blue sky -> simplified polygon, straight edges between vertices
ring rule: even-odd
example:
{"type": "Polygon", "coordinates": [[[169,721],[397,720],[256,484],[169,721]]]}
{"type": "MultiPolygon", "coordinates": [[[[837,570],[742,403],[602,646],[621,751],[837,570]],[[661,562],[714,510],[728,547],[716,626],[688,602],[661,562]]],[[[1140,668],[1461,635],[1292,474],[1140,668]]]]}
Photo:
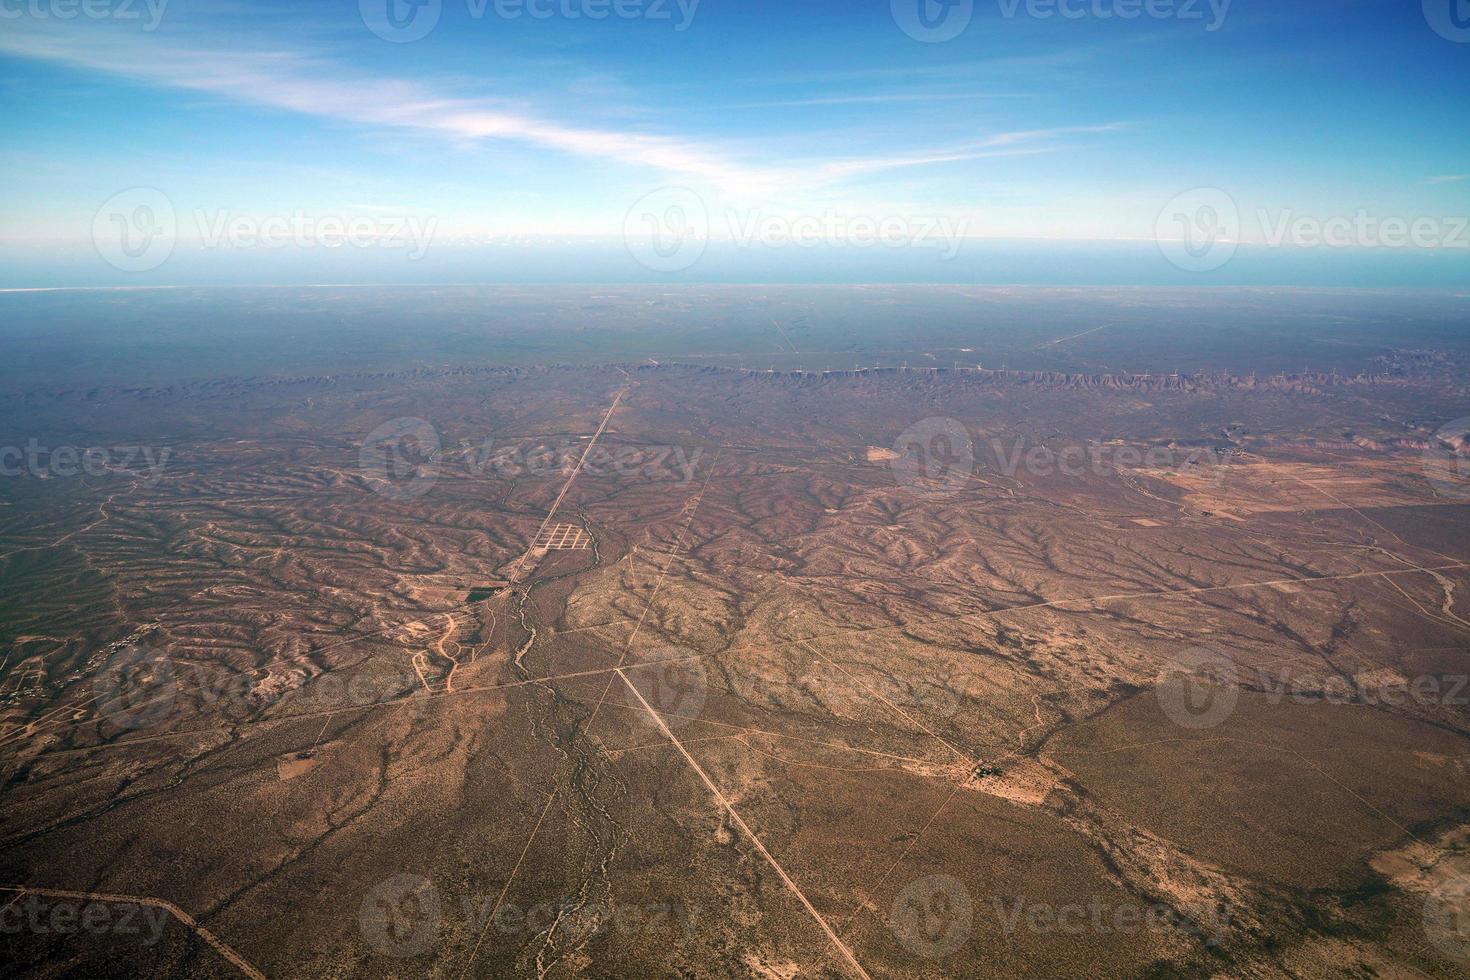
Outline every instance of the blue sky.
{"type": "Polygon", "coordinates": [[[318,4],[160,0],[72,0],[0,0],[0,109],[8,193],[0,219],[0,286],[176,283],[180,282],[780,279],[1023,279],[1049,241],[1066,240],[1046,281],[1272,282],[1465,285],[1470,235],[1456,225],[1470,210],[1470,36],[1467,0],[1148,0],[1060,0],[1067,17],[1045,0],[922,0],[485,0],[330,0],[318,4]],[[1240,220],[1209,237],[1244,245],[1218,269],[1181,268],[1158,249],[1161,209],[1195,189],[1222,189],[1240,220]],[[123,224],[138,212],[133,188],[152,188],[175,217],[168,260],[150,269],[121,269],[108,260],[106,202],[119,199],[123,224]],[[1272,228],[1353,219],[1358,229],[1340,249],[1269,247],[1272,228]],[[688,232],[706,243],[693,263],[649,261],[627,237],[688,232]],[[1420,222],[1426,248],[1382,248],[1380,221],[1420,222]],[[364,247],[329,247],[340,224],[357,221],[364,247]],[[305,229],[281,244],[259,243],[271,220],[305,229]],[[1012,269],[1004,243],[1024,239],[1028,261],[1012,269]],[[920,3],[946,40],[921,40],[920,3]],[[1122,256],[1100,277],[1087,257],[1122,256]],[[887,222],[892,234],[877,245],[862,236],[887,222]],[[391,2],[402,30],[384,18],[391,2]]]}

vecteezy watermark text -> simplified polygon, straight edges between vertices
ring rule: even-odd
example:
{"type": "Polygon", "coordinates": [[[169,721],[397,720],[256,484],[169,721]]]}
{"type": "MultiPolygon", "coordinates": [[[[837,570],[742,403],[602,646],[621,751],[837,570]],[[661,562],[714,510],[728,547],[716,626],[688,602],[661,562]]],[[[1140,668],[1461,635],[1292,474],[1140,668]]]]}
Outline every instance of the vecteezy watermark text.
{"type": "Polygon", "coordinates": [[[777,247],[792,245],[804,248],[826,247],[863,249],[878,246],[890,248],[931,247],[939,249],[943,260],[954,259],[969,228],[969,218],[943,215],[902,216],[898,215],[873,216],[840,212],[830,209],[819,214],[792,216],[766,214],[756,209],[744,212],[726,211],[726,220],[731,240],[743,247],[758,245],[777,247]]]}
{"type": "MultiPolygon", "coordinates": [[[[1169,20],[1202,24],[1206,32],[1214,32],[1223,27],[1233,0],[996,0],[1000,18],[1006,22],[1020,19],[1077,21],[1084,20],[1169,20]]],[[[955,39],[970,27],[977,9],[976,0],[890,0],[891,15],[899,28],[910,37],[921,42],[935,43],[955,39]]]]}
{"type": "Polygon", "coordinates": [[[1288,669],[1271,672],[1262,667],[1244,670],[1223,650],[1210,644],[1191,648],[1167,662],[1159,672],[1155,691],[1164,714],[1179,727],[1195,730],[1217,727],[1232,716],[1243,691],[1252,689],[1270,705],[1295,704],[1363,705],[1398,708],[1410,706],[1423,709],[1470,708],[1470,674],[1423,674],[1411,678],[1383,668],[1349,678],[1338,674],[1297,674],[1288,669]]]}
{"type": "Polygon", "coordinates": [[[0,0],[0,20],[16,20],[27,17],[31,19],[69,21],[79,17],[90,20],[112,20],[124,22],[143,21],[142,30],[151,32],[158,27],[164,15],[169,0],[0,0]]]}
{"type": "MultiPolygon", "coordinates": [[[[1242,450],[1205,445],[1155,445],[1142,447],[1115,441],[1092,440],[1055,447],[1046,443],[1028,444],[1023,437],[1007,442],[992,438],[988,444],[995,471],[1012,480],[1021,472],[1037,478],[1094,476],[1103,478],[1130,471],[1183,474],[1218,485],[1225,479],[1228,465],[1242,450]]],[[[934,496],[953,495],[968,487],[978,468],[985,471],[992,464],[984,464],[965,424],[953,418],[935,417],[913,424],[896,439],[891,450],[879,455],[887,460],[897,483],[909,491],[934,496]]]]}
{"type": "Polygon", "coordinates": [[[227,247],[244,249],[298,247],[407,248],[409,260],[418,260],[427,253],[438,225],[438,217],[409,215],[375,217],[371,216],[314,215],[297,208],[288,214],[262,217],[234,214],[227,211],[198,209],[193,214],[201,243],[208,248],[227,247]]]}
{"type": "Polygon", "coordinates": [[[1107,476],[1122,470],[1145,470],[1167,472],[1201,472],[1222,477],[1232,458],[1231,453],[1208,446],[1187,447],[1170,445],[1141,447],[1122,443],[1106,443],[1094,440],[1055,448],[1045,444],[1027,445],[1024,439],[1014,439],[1008,447],[1001,439],[991,439],[989,445],[1002,475],[1013,477],[1023,470],[1031,476],[1046,477],[1057,475],[1078,478],[1088,475],[1107,476]]]}
{"type": "Polygon", "coordinates": [[[590,20],[597,21],[610,19],[670,22],[675,32],[683,32],[691,26],[701,0],[465,0],[471,18],[483,17],[488,6],[498,18],[509,20],[528,19],[535,20],[590,20]]]}
{"type": "Polygon", "coordinates": [[[137,937],[140,946],[151,947],[159,941],[170,914],[168,910],[159,906],[116,900],[66,898],[29,892],[10,898],[8,892],[0,892],[0,934],[11,935],[22,934],[72,936],[83,934],[96,937],[108,936],[137,937]]]}
{"type": "Polygon", "coordinates": [[[21,446],[0,446],[0,477],[30,476],[42,479],[74,477],[84,475],[98,477],[109,473],[146,474],[145,479],[155,481],[161,476],[172,451],[167,447],[140,446],[84,447],[65,445],[50,447],[43,445],[34,437],[21,446]]]}
{"type": "Polygon", "coordinates": [[[113,267],[125,272],[143,272],[158,268],[170,259],[181,237],[193,227],[191,240],[206,249],[359,248],[405,249],[409,262],[424,258],[437,234],[438,216],[412,215],[314,214],[299,208],[284,214],[248,215],[220,209],[196,209],[182,223],[170,197],[155,187],[133,187],[114,195],[97,208],[92,225],[93,243],[99,255],[113,267]]]}
{"type": "Polygon", "coordinates": [[[1256,208],[1254,229],[1250,227],[1233,195],[1218,187],[1200,187],[1179,193],[1162,208],[1155,221],[1155,240],[1163,256],[1176,267],[1194,273],[1213,272],[1228,265],[1245,242],[1269,248],[1325,249],[1470,250],[1470,215],[1408,215],[1376,214],[1365,208],[1338,214],[1305,213],[1291,208],[1280,209],[1256,208]]]}
{"type": "Polygon", "coordinates": [[[914,880],[897,893],[888,917],[889,928],[902,945],[913,954],[928,959],[940,959],[962,951],[969,944],[976,915],[988,904],[1003,934],[1009,938],[1021,930],[1032,934],[1095,935],[1183,934],[1213,945],[1225,940],[1228,929],[1227,910],[1216,905],[1195,918],[1164,903],[1142,904],[1093,896],[1084,901],[1057,903],[1033,901],[1023,896],[991,896],[988,903],[975,903],[965,883],[952,875],[933,875],[914,880]]]}
{"type": "Polygon", "coordinates": [[[1219,909],[1212,910],[1203,922],[1197,922],[1169,905],[1161,903],[1141,904],[1113,901],[1101,896],[1091,896],[1087,901],[1061,903],[1033,902],[1021,897],[992,896],[990,904],[1005,935],[1010,936],[1021,930],[1035,934],[1096,935],[1182,934],[1199,938],[1212,945],[1223,941],[1228,925],[1226,917],[1219,909]]]}
{"type": "MultiPolygon", "coordinates": [[[[587,20],[591,21],[620,20],[670,24],[675,32],[684,32],[691,26],[701,0],[464,0],[465,13],[470,20],[479,22],[488,15],[506,21],[587,20]]],[[[366,28],[381,39],[394,43],[407,43],[423,39],[435,29],[445,9],[444,0],[359,0],[359,13],[366,28]]]]}
{"type": "Polygon", "coordinates": [[[635,477],[650,480],[671,479],[679,486],[686,486],[693,480],[697,466],[703,454],[702,446],[688,450],[679,446],[596,445],[588,449],[565,435],[551,440],[531,440],[498,445],[493,436],[478,447],[466,446],[471,471],[481,475],[492,471],[501,477],[538,476],[568,472],[580,462],[582,473],[592,476],[613,475],[623,478],[635,477]]]}
{"type": "Polygon", "coordinates": [[[1234,0],[997,0],[1002,17],[1009,21],[1021,16],[1039,20],[1120,20],[1129,21],[1142,19],[1202,22],[1207,32],[1215,32],[1223,26],[1234,0]]]}
{"type": "Polygon", "coordinates": [[[1470,217],[1429,217],[1376,216],[1362,208],[1351,215],[1321,216],[1300,213],[1287,209],[1275,212],[1259,208],[1257,216],[1266,243],[1272,247],[1292,246],[1306,248],[1447,248],[1470,249],[1470,217]]]}
{"type": "Polygon", "coordinates": [[[382,880],[365,894],[359,908],[359,933],[378,955],[407,959],[429,952],[438,939],[447,912],[464,922],[468,933],[481,934],[492,929],[503,936],[533,937],[554,933],[574,947],[606,933],[640,937],[650,942],[686,942],[696,934],[698,916],[693,908],[678,900],[649,903],[588,904],[560,901],[524,906],[511,902],[496,903],[496,895],[461,895],[458,901],[447,900],[432,880],[424,876],[404,873],[382,880]]]}
{"type": "MultiPolygon", "coordinates": [[[[951,261],[959,252],[970,228],[970,217],[939,214],[874,214],[831,209],[809,213],[771,213],[759,208],[745,209],[726,208],[723,213],[724,241],[737,247],[857,249],[888,248],[924,248],[938,250],[940,260],[951,261]]],[[[642,196],[626,213],[623,225],[624,242],[631,256],[643,267],[660,272],[680,272],[698,263],[713,239],[710,211],[701,195],[686,187],[664,187],[642,196]]]]}
{"type": "Polygon", "coordinates": [[[505,479],[534,478],[569,474],[575,469],[589,477],[612,477],[625,480],[668,481],[684,487],[691,483],[704,453],[704,447],[586,444],[585,439],[566,435],[505,441],[492,436],[477,445],[472,440],[461,440],[457,448],[444,450],[438,430],[428,420],[406,417],[385,421],[365,437],[359,451],[359,471],[375,492],[396,500],[417,499],[430,491],[450,466],[462,466],[474,477],[494,475],[505,479]]]}

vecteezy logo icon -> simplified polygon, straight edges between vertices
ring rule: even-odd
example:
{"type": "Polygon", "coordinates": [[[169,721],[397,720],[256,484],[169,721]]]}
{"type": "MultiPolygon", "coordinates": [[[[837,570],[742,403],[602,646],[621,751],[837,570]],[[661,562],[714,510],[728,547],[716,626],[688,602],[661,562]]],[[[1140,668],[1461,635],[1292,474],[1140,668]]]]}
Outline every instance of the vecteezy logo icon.
{"type": "Polygon", "coordinates": [[[371,482],[373,491],[392,500],[407,500],[421,497],[430,491],[440,475],[439,455],[441,448],[437,430],[426,420],[415,418],[397,418],[384,423],[373,430],[365,439],[359,454],[360,473],[371,482]]]}
{"type": "Polygon", "coordinates": [[[437,24],[441,13],[442,0],[359,0],[359,10],[362,21],[371,32],[384,40],[394,43],[406,43],[421,39],[429,34],[437,24]]]}
{"type": "Polygon", "coordinates": [[[1470,416],[1452,421],[1439,428],[1423,451],[1423,468],[1427,478],[1437,491],[1447,497],[1459,500],[1470,500],[1470,416]]]}
{"type": "Polygon", "coordinates": [[[171,661],[160,651],[140,645],[128,645],[118,649],[108,658],[94,680],[93,691],[100,715],[112,724],[124,730],[134,730],[150,727],[162,721],[173,709],[177,692],[177,681],[171,661]]]}
{"type": "Polygon", "coordinates": [[[1211,491],[1218,493],[1224,490],[1229,480],[1233,466],[1238,465],[1234,449],[1213,449],[1195,458],[1186,457],[1186,469],[1205,473],[1205,486],[1211,491]]]}
{"type": "Polygon", "coordinates": [[[1176,195],[1160,212],[1156,220],[1155,236],[1159,249],[1166,259],[1180,269],[1198,273],[1214,271],[1226,265],[1234,256],[1239,245],[1240,223],[1239,210],[1233,198],[1226,192],[1217,188],[1198,188],[1176,195]]]}
{"type": "Polygon", "coordinates": [[[145,272],[161,266],[171,255],[175,246],[177,231],[176,213],[171,200],[160,190],[150,187],[135,187],[121,192],[108,199],[95,213],[92,231],[94,246],[101,257],[112,266],[124,272],[145,272]]]}
{"type": "Polygon", "coordinates": [[[403,958],[418,956],[426,951],[437,936],[441,918],[441,904],[437,890],[429,879],[413,874],[399,874],[380,882],[364,896],[359,911],[359,932],[371,948],[382,955],[403,958]]]}
{"type": "Polygon", "coordinates": [[[913,39],[928,43],[942,42],[955,38],[969,26],[974,13],[974,0],[891,0],[891,13],[896,24],[913,39]]]}
{"type": "Polygon", "coordinates": [[[964,424],[953,418],[935,417],[922,420],[905,430],[894,443],[889,464],[897,484],[913,492],[934,496],[950,495],[965,489],[974,473],[974,445],[964,424]]]}
{"type": "Polygon", "coordinates": [[[1470,965],[1470,868],[1462,857],[1459,862],[1443,870],[1443,876],[1429,894],[1423,912],[1423,924],[1426,935],[1437,948],[1451,960],[1461,965],[1470,965]]]}
{"type": "Polygon", "coordinates": [[[648,270],[659,272],[678,272],[693,266],[703,255],[709,239],[709,217],[704,201],[691,189],[680,187],[666,187],[647,194],[631,207],[624,218],[623,233],[625,244],[631,256],[648,270]]]}
{"type": "Polygon", "coordinates": [[[902,945],[914,954],[926,958],[938,958],[956,952],[968,942],[973,924],[973,906],[970,894],[962,882],[949,875],[935,875],[913,881],[896,896],[890,916],[890,929],[902,945]]]}
{"type": "Polygon", "coordinates": [[[708,678],[703,663],[689,650],[677,647],[662,647],[645,653],[638,664],[622,669],[627,682],[623,686],[623,701],[638,719],[656,727],[657,723],[647,715],[650,707],[671,730],[686,725],[697,718],[703,710],[707,696],[708,678]]]}
{"type": "Polygon", "coordinates": [[[1441,36],[1456,43],[1470,43],[1470,0],[1423,0],[1423,9],[1426,20],[1432,29],[1441,36]]]}
{"type": "Polygon", "coordinates": [[[1156,694],[1164,714],[1177,725],[1186,729],[1197,730],[1215,727],[1227,719],[1233,712],[1240,694],[1239,679],[1234,662],[1222,652],[1211,647],[1195,647],[1174,658],[1160,671],[1156,686],[1156,694]]]}

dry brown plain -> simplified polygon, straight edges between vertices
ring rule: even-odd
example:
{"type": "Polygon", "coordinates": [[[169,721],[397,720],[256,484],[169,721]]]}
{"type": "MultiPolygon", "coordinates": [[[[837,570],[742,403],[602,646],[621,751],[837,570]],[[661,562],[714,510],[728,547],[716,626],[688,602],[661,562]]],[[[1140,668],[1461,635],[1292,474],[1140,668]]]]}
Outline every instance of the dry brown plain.
{"type": "Polygon", "coordinates": [[[634,366],[321,378],[55,393],[10,401],[6,412],[44,445],[146,446],[167,465],[6,480],[0,516],[3,670],[0,944],[13,975],[520,976],[1460,976],[1466,968],[1470,739],[1466,676],[1470,495],[1435,480],[1397,418],[1454,418],[1455,392],[1438,384],[1323,381],[1080,384],[1076,380],[907,371],[822,376],[634,366]],[[158,929],[83,928],[64,909],[150,910],[158,929]]]}

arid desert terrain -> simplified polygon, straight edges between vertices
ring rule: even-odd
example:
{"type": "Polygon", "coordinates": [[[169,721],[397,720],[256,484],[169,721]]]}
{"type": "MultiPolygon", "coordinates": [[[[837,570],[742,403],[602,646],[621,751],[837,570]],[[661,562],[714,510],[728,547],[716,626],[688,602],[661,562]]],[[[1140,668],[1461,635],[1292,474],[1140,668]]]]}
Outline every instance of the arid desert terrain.
{"type": "Polygon", "coordinates": [[[838,370],[610,357],[603,363],[438,365],[12,389],[2,400],[11,471],[0,483],[0,945],[11,976],[309,976],[1461,976],[1470,964],[1470,641],[1470,492],[1462,354],[1377,347],[1343,370],[1097,371],[918,363],[838,370]]]}

